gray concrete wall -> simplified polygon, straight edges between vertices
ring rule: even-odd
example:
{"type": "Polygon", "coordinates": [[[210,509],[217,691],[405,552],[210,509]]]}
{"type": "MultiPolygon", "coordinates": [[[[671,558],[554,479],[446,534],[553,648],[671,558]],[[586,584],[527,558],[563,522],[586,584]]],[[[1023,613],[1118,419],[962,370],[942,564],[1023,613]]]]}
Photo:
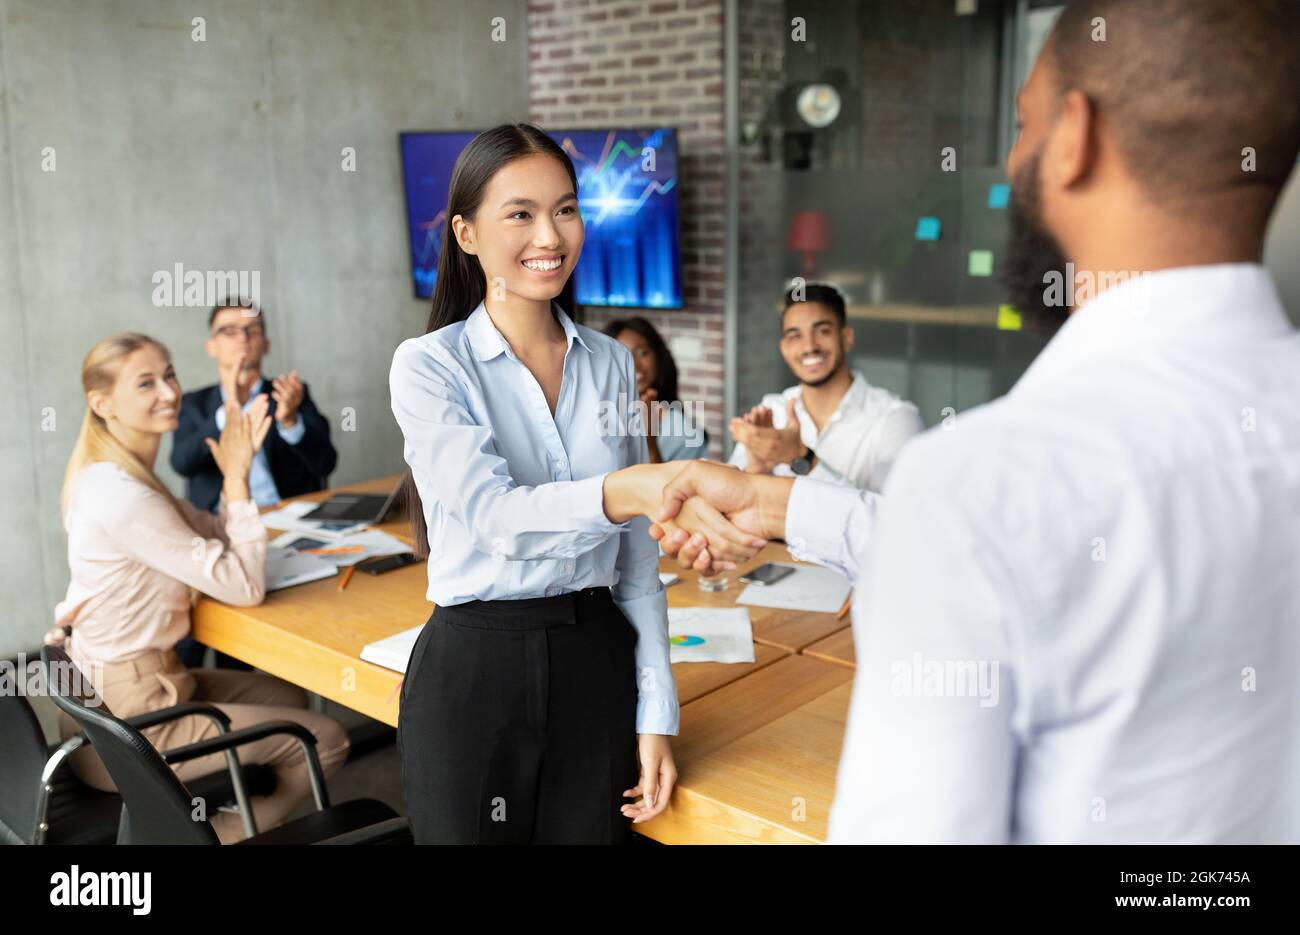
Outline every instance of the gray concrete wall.
{"type": "MultiPolygon", "coordinates": [[[[0,657],[37,646],[67,585],[66,542],[57,514],[63,470],[85,410],[79,379],[81,357],[97,339],[124,330],[143,330],[170,346],[184,388],[212,383],[216,374],[203,349],[207,312],[201,308],[157,308],[151,303],[155,270],[259,270],[272,344],[268,372],[299,368],[331,423],[341,462],[332,482],[345,483],[400,470],[400,434],[390,415],[386,372],[398,341],[422,330],[428,308],[411,294],[397,134],[403,129],[473,128],[528,115],[525,0],[280,0],[0,0],[0,399],[0,657]],[[505,17],[507,42],[491,41],[494,16],[505,17]],[[339,431],[345,406],[356,411],[355,432],[339,431]],[[341,168],[344,146],[356,149],[356,172],[341,168]],[[193,41],[195,15],[205,19],[206,41],[193,41]],[[55,171],[42,171],[44,148],[54,148],[55,171]]],[[[160,455],[159,473],[178,493],[182,485],[167,464],[169,441],[160,455]]]]}

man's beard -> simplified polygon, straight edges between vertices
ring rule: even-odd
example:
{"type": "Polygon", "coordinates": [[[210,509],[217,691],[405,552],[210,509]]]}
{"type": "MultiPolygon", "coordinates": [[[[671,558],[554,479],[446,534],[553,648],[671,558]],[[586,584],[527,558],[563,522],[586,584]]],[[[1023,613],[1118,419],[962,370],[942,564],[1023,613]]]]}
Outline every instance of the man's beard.
{"type": "Polygon", "coordinates": [[[800,380],[801,385],[809,387],[821,387],[837,377],[841,370],[847,366],[847,357],[841,349],[837,357],[836,365],[831,368],[827,375],[814,381],[800,380]]]}
{"type": "MultiPolygon", "coordinates": [[[[1069,307],[1048,305],[1045,301],[1048,289],[1047,274],[1055,273],[1061,284],[1067,281],[1067,260],[1057,241],[1046,229],[1042,222],[1039,189],[1040,150],[1021,167],[1012,181],[1012,194],[1009,206],[1010,230],[1002,279],[1012,305],[1034,323],[1055,328],[1065,321],[1070,311],[1069,307]]],[[[1056,294],[1061,295],[1063,290],[1057,289],[1056,294]]]]}

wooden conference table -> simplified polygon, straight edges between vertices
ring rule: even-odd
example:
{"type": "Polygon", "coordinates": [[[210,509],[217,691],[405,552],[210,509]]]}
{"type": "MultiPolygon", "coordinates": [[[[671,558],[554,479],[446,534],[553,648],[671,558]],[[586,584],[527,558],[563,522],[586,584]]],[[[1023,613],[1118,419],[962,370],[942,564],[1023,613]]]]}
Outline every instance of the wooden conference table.
{"type": "MultiPolygon", "coordinates": [[[[853,672],[853,649],[849,621],[834,614],[750,607],[755,647],[754,664],[686,663],[673,665],[682,712],[680,733],[672,743],[680,779],[667,812],[636,830],[663,843],[818,843],[825,839],[853,672]]],[[[193,609],[193,636],[204,644],[394,727],[398,722],[400,674],[359,659],[363,646],[425,622],[433,610],[426,598],[427,567],[420,563],[377,576],[356,573],[341,593],[335,577],[274,592],[258,607],[232,607],[205,597],[193,609]]],[[[668,591],[670,607],[731,607],[743,586],[735,580],[749,565],[732,572],[728,589],[714,594],[698,589],[697,575],[664,558],[660,568],[682,576],[668,591]]],[[[388,492],[398,479],[391,477],[338,488],[345,491],[388,492]]],[[[750,564],[793,560],[784,546],[772,544],[750,564]]],[[[404,539],[409,535],[405,521],[377,527],[404,539]]],[[[320,501],[334,490],[300,498],[320,501]]]]}

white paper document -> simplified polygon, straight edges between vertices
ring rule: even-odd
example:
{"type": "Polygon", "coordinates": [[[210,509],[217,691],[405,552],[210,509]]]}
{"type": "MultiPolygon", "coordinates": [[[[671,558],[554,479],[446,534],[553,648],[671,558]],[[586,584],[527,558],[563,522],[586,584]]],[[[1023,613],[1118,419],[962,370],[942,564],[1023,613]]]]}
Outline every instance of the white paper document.
{"type": "Polygon", "coordinates": [[[661,582],[665,588],[675,583],[680,579],[678,575],[674,573],[664,572],[660,572],[659,575],[661,582]]]}
{"type": "Polygon", "coordinates": [[[751,663],[755,661],[751,623],[748,610],[741,608],[669,608],[670,659],[672,663],[692,662],[751,663]]]}
{"type": "Polygon", "coordinates": [[[315,556],[272,545],[267,549],[266,568],[266,588],[268,592],[329,577],[337,574],[337,567],[315,556]]]}
{"type": "Polygon", "coordinates": [[[412,651],[424,624],[420,624],[397,634],[364,646],[360,655],[360,659],[404,674],[412,651]]]}
{"type": "Polygon", "coordinates": [[[296,550],[315,557],[335,566],[347,566],[370,558],[403,553],[411,551],[410,546],[398,539],[380,530],[370,529],[351,535],[335,538],[302,531],[289,531],[273,540],[270,546],[296,550]]]}
{"type": "Polygon", "coordinates": [[[737,599],[737,603],[763,607],[802,610],[814,612],[839,613],[851,589],[849,581],[837,572],[819,566],[784,563],[773,563],[796,569],[794,573],[773,584],[765,585],[749,584],[737,599]]]}

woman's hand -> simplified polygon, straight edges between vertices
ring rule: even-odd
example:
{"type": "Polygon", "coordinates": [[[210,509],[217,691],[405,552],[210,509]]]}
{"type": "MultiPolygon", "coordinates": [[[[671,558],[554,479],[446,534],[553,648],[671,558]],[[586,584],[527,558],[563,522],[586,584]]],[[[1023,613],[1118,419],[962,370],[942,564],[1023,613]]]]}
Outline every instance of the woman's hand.
{"type": "Polygon", "coordinates": [[[63,646],[67,641],[70,636],[70,628],[62,626],[56,626],[47,632],[43,638],[44,645],[53,646],[63,646]]]}
{"type": "Polygon", "coordinates": [[[647,387],[644,391],[640,392],[639,397],[640,401],[646,406],[647,412],[651,409],[658,396],[657,390],[652,387],[647,387]]]}
{"type": "Polygon", "coordinates": [[[654,417],[654,407],[658,394],[656,389],[648,386],[640,395],[640,401],[645,407],[647,421],[645,427],[649,464],[661,464],[663,460],[657,445],[656,433],[652,429],[659,427],[659,419],[654,417]]]}
{"type": "Polygon", "coordinates": [[[637,786],[624,791],[623,796],[630,798],[641,796],[640,802],[623,804],[621,811],[624,816],[632,818],[632,824],[644,823],[656,817],[667,808],[677,777],[677,772],[673,758],[669,736],[654,734],[638,734],[638,757],[640,765],[640,777],[637,786]]]}
{"type": "Polygon", "coordinates": [[[218,442],[206,437],[206,443],[224,479],[223,487],[228,501],[248,499],[247,480],[253,457],[260,448],[270,427],[269,400],[265,394],[258,394],[246,415],[234,398],[227,399],[225,424],[218,442]]]}

